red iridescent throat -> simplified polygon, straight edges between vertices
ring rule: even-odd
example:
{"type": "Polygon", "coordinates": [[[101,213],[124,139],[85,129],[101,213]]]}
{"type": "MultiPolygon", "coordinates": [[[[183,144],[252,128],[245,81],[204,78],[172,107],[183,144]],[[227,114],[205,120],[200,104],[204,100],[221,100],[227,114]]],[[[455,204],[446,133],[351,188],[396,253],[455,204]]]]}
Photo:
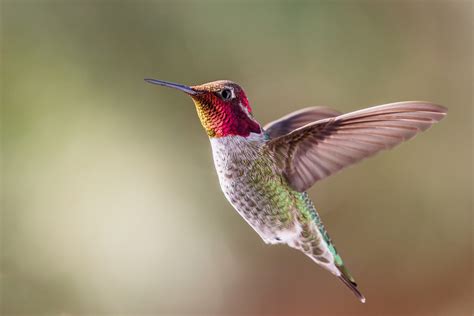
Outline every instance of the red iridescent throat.
{"type": "Polygon", "coordinates": [[[252,118],[251,111],[248,101],[243,91],[236,91],[236,97],[228,101],[224,101],[219,97],[212,93],[207,93],[195,99],[196,107],[203,126],[210,137],[222,137],[234,135],[246,137],[253,133],[261,133],[262,131],[259,124],[252,118]]]}

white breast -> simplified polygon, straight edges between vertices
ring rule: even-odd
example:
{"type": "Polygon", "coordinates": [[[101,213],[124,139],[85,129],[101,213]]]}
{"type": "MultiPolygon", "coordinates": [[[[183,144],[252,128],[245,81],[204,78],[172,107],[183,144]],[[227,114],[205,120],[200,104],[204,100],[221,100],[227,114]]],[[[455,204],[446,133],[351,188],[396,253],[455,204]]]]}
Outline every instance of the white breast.
{"type": "Polygon", "coordinates": [[[293,239],[298,232],[294,229],[287,231],[278,230],[270,225],[262,216],[271,213],[272,208],[265,196],[261,196],[253,190],[251,184],[253,180],[249,171],[254,160],[259,158],[260,152],[260,148],[265,140],[263,134],[252,134],[246,138],[239,136],[232,136],[210,139],[212,147],[214,161],[222,191],[229,202],[234,208],[259,235],[267,243],[285,243],[293,239]]]}
{"type": "Polygon", "coordinates": [[[229,136],[217,138],[210,138],[214,162],[222,190],[228,199],[229,190],[235,186],[239,179],[231,173],[238,172],[245,172],[248,164],[257,159],[259,154],[258,149],[264,142],[264,135],[252,133],[248,137],[236,136],[229,136]]]}

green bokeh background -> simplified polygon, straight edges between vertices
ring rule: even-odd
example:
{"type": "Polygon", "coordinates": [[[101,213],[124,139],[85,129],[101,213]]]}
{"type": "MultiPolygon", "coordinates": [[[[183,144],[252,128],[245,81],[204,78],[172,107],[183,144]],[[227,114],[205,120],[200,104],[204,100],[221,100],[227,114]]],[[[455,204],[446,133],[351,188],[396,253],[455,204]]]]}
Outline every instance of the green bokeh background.
{"type": "Polygon", "coordinates": [[[1,0],[1,181],[1,315],[321,315],[472,315],[472,137],[473,5],[471,1],[320,1],[309,2],[185,1],[43,1],[1,0]],[[345,112],[379,104],[407,100],[429,100],[449,107],[449,116],[427,132],[388,153],[383,153],[315,185],[310,192],[336,245],[368,300],[361,305],[339,281],[298,252],[283,246],[266,246],[223,198],[213,166],[209,142],[200,125],[191,101],[180,93],[143,83],[145,76],[191,84],[227,78],[245,87],[257,118],[264,123],[305,106],[326,105],[345,112]]]}

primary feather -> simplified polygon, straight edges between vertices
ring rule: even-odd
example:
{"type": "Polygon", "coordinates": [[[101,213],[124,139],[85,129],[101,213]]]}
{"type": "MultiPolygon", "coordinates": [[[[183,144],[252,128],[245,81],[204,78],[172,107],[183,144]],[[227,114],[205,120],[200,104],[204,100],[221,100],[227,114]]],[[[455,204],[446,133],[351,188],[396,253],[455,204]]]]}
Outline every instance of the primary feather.
{"type": "Polygon", "coordinates": [[[446,115],[446,109],[438,105],[419,101],[414,102],[403,102],[377,106],[313,122],[294,130],[289,133],[270,140],[266,145],[278,158],[282,173],[293,188],[298,191],[302,192],[308,189],[316,182],[332,174],[365,158],[373,155],[384,149],[390,148],[402,142],[411,138],[440,120],[446,115]]]}

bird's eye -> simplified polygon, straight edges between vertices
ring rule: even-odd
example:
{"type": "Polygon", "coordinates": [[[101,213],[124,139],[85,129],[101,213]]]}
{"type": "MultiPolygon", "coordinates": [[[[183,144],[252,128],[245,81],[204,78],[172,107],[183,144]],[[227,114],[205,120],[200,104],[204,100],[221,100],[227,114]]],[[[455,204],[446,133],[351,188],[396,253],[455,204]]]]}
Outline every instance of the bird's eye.
{"type": "Polygon", "coordinates": [[[226,101],[231,99],[233,96],[233,94],[231,90],[227,88],[226,88],[222,90],[221,89],[220,95],[222,99],[226,101]]]}

